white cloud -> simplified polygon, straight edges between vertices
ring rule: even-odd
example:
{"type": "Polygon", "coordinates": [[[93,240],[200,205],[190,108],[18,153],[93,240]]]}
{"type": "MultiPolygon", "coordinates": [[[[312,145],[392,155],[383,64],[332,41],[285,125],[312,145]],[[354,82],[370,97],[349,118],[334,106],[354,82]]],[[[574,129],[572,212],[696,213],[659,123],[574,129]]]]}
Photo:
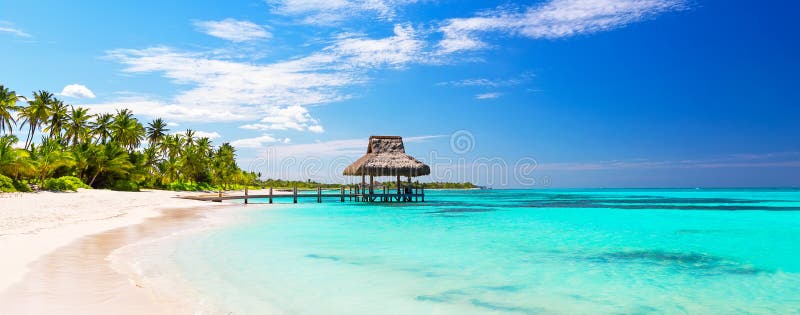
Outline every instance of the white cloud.
{"type": "Polygon", "coordinates": [[[31,34],[27,33],[16,27],[15,27],[13,23],[5,21],[0,21],[0,33],[6,33],[19,37],[27,38],[31,38],[32,36],[31,34]]]}
{"type": "Polygon", "coordinates": [[[412,27],[407,25],[396,25],[393,36],[375,39],[350,34],[339,38],[330,45],[306,56],[271,63],[257,64],[220,58],[212,53],[178,51],[167,47],[156,47],[144,49],[119,49],[108,52],[108,57],[124,64],[126,73],[160,73],[177,84],[191,86],[167,100],[143,96],[124,97],[105,104],[85,104],[97,111],[112,111],[119,108],[129,108],[137,114],[168,119],[172,121],[259,121],[242,128],[260,130],[291,130],[321,132],[325,129],[308,113],[307,106],[341,101],[351,97],[343,89],[367,82],[369,72],[378,68],[399,68],[408,63],[421,61],[425,42],[420,40],[412,27]]]}
{"type": "Polygon", "coordinates": [[[418,143],[425,142],[432,139],[442,138],[446,137],[450,137],[450,135],[425,135],[427,136],[422,136],[404,137],[403,139],[404,143],[418,143]]]}
{"type": "Polygon", "coordinates": [[[195,131],[195,136],[199,138],[204,138],[215,139],[221,137],[221,135],[217,132],[211,132],[201,131],[197,130],[199,131],[195,131]]]}
{"type": "Polygon", "coordinates": [[[248,21],[242,21],[229,18],[221,21],[198,21],[193,24],[201,30],[201,31],[209,35],[223,39],[229,40],[235,42],[242,42],[263,39],[271,38],[272,34],[265,29],[264,27],[248,21]]]}
{"type": "Polygon", "coordinates": [[[71,84],[66,86],[65,86],[60,94],[61,95],[76,98],[89,98],[91,99],[96,97],[94,93],[84,85],[76,84],[71,84]]]}
{"type": "Polygon", "coordinates": [[[264,118],[259,123],[242,125],[240,128],[254,130],[283,130],[310,131],[318,133],[322,133],[323,129],[319,124],[317,120],[313,119],[305,107],[295,105],[293,106],[269,108],[264,118]]]}
{"type": "Polygon", "coordinates": [[[245,120],[252,118],[245,113],[241,113],[230,106],[222,107],[216,109],[209,106],[195,106],[166,102],[161,100],[142,97],[123,97],[107,103],[92,103],[80,104],[80,106],[88,108],[93,113],[107,113],[114,112],[121,109],[130,109],[136,114],[156,118],[161,118],[171,120],[185,121],[206,122],[245,120]]]}
{"type": "Polygon", "coordinates": [[[324,132],[324,128],[321,126],[319,125],[309,126],[308,130],[315,133],[322,133],[324,132]]]}
{"type": "Polygon", "coordinates": [[[491,92],[490,93],[486,93],[478,94],[474,97],[479,100],[490,99],[498,98],[499,97],[503,95],[501,93],[491,92]]]}
{"type": "Polygon", "coordinates": [[[408,25],[403,25],[399,24],[394,26],[394,36],[380,39],[371,39],[360,37],[348,37],[342,38],[337,42],[335,46],[329,48],[330,51],[339,56],[346,56],[348,62],[348,66],[363,67],[378,67],[382,66],[401,67],[411,62],[424,61],[423,52],[425,46],[425,42],[419,38],[412,26],[408,25]]]}
{"type": "Polygon", "coordinates": [[[180,125],[179,123],[173,122],[167,122],[167,124],[166,122],[167,126],[172,127],[176,127],[180,125]]]}
{"type": "Polygon", "coordinates": [[[490,46],[479,37],[480,33],[495,32],[531,38],[558,38],[590,33],[617,28],[661,13],[686,8],[685,0],[553,0],[541,5],[527,7],[521,10],[512,8],[504,8],[482,13],[470,18],[456,18],[447,20],[439,30],[445,34],[439,45],[440,53],[446,54],[461,51],[481,49],[490,46]]]}
{"type": "Polygon", "coordinates": [[[333,24],[349,18],[360,16],[367,14],[375,14],[378,18],[386,20],[391,20],[395,17],[397,9],[402,6],[417,2],[419,0],[266,0],[273,5],[273,12],[284,15],[296,16],[302,18],[301,22],[308,24],[333,24]]]}
{"type": "Polygon", "coordinates": [[[255,149],[264,147],[265,144],[270,143],[290,143],[290,138],[279,139],[267,134],[265,134],[259,137],[240,139],[230,142],[231,145],[237,148],[255,148],[255,149]]]}

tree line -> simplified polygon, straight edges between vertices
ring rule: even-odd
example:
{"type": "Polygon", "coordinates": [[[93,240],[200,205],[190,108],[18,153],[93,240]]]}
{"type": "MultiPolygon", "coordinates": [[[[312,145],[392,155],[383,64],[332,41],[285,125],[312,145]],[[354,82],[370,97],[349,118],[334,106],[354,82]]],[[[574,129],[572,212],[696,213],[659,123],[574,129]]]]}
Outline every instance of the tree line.
{"type": "Polygon", "coordinates": [[[141,187],[181,190],[207,190],[232,188],[236,185],[255,182],[258,174],[241,170],[235,162],[236,151],[228,142],[215,147],[209,138],[196,136],[196,132],[190,129],[180,133],[171,133],[165,121],[159,118],[143,124],[127,109],[118,110],[114,113],[91,114],[87,108],[71,106],[58,99],[54,94],[42,90],[33,92],[30,98],[21,95],[0,84],[0,190],[26,190],[29,185],[46,186],[65,176],[67,181],[79,181],[95,188],[109,188],[119,190],[137,190],[141,187]],[[41,137],[39,142],[34,141],[38,131],[41,137]]]}

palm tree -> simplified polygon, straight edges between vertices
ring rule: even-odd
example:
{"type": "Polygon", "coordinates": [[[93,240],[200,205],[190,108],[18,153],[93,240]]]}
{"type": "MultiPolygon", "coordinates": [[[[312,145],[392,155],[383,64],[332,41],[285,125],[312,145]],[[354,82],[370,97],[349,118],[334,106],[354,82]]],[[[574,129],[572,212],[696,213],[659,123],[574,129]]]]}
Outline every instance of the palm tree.
{"type": "Polygon", "coordinates": [[[48,120],[47,119],[48,126],[43,129],[43,131],[49,133],[49,139],[60,139],[62,131],[64,128],[68,118],[68,110],[67,106],[61,101],[57,99],[53,99],[53,102],[50,109],[50,114],[48,120]]]}
{"type": "Polygon", "coordinates": [[[107,140],[111,138],[111,127],[114,121],[114,115],[106,113],[98,115],[93,123],[91,123],[91,132],[93,136],[97,138],[98,143],[106,144],[107,140]]]}
{"type": "Polygon", "coordinates": [[[147,124],[149,125],[146,128],[146,136],[151,147],[154,147],[161,143],[169,129],[168,130],[167,125],[160,117],[147,124]]]}
{"type": "Polygon", "coordinates": [[[184,134],[187,146],[192,146],[194,143],[195,138],[194,137],[196,132],[195,131],[191,129],[187,129],[184,134]]]}
{"type": "Polygon", "coordinates": [[[12,112],[20,110],[16,103],[19,100],[24,100],[24,97],[16,95],[16,92],[10,90],[2,85],[0,85],[0,132],[4,132],[7,128],[9,133],[13,135],[13,126],[16,122],[12,112]]]}
{"type": "Polygon", "coordinates": [[[64,150],[60,143],[54,140],[49,139],[43,136],[41,144],[39,146],[31,145],[31,158],[39,174],[40,183],[44,183],[45,178],[49,176],[54,171],[60,167],[65,166],[70,167],[74,165],[74,159],[71,153],[64,150]]]}
{"type": "Polygon", "coordinates": [[[125,175],[132,166],[128,159],[128,155],[123,148],[116,143],[112,142],[102,146],[100,150],[93,156],[92,163],[96,169],[94,174],[89,182],[89,186],[92,186],[99,174],[103,172],[125,175]]]}
{"type": "Polygon", "coordinates": [[[158,167],[160,160],[158,157],[157,150],[156,148],[151,146],[147,148],[142,152],[143,158],[143,163],[144,171],[148,174],[152,176],[158,176],[158,167]]]}
{"type": "Polygon", "coordinates": [[[209,157],[213,151],[212,151],[210,138],[206,137],[201,137],[203,138],[199,138],[194,145],[198,148],[198,152],[204,156],[209,157]]]}
{"type": "Polygon", "coordinates": [[[213,157],[211,169],[214,176],[213,177],[218,184],[226,185],[231,182],[238,168],[235,161],[235,149],[228,143],[223,143],[217,150],[213,157]]]}
{"type": "Polygon", "coordinates": [[[68,125],[65,126],[65,132],[64,137],[67,143],[69,143],[71,139],[73,147],[80,142],[86,141],[89,137],[90,130],[89,121],[93,116],[88,114],[88,109],[80,107],[76,108],[72,107],[68,121],[68,125]]]}
{"type": "Polygon", "coordinates": [[[87,179],[83,178],[87,170],[91,164],[93,158],[96,154],[97,146],[91,143],[82,143],[77,145],[72,148],[72,153],[75,164],[76,171],[78,176],[82,181],[86,182],[87,179]]]}
{"type": "Polygon", "coordinates": [[[132,114],[128,109],[122,109],[124,110],[118,111],[114,118],[114,122],[111,127],[112,135],[112,139],[128,149],[129,153],[133,151],[140,145],[142,139],[144,138],[145,132],[144,128],[132,114]]]}
{"type": "Polygon", "coordinates": [[[28,151],[16,148],[14,146],[18,141],[17,137],[13,135],[2,135],[0,138],[0,173],[14,178],[18,178],[20,174],[33,174],[35,170],[33,165],[29,157],[28,151]]]}
{"type": "Polygon", "coordinates": [[[29,105],[20,111],[19,116],[23,121],[22,123],[28,125],[29,130],[24,147],[26,149],[30,148],[36,130],[40,128],[43,122],[46,122],[49,117],[49,112],[54,99],[52,93],[42,90],[33,93],[33,100],[29,100],[29,105]]]}
{"type": "Polygon", "coordinates": [[[180,155],[185,143],[184,138],[178,134],[172,135],[166,135],[161,149],[161,153],[169,159],[174,160],[180,155]]]}

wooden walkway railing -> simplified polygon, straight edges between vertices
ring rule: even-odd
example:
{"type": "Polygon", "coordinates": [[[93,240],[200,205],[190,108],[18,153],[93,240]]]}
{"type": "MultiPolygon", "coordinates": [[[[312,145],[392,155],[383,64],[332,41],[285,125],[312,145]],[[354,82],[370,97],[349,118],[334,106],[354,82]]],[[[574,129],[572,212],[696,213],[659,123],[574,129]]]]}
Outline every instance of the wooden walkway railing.
{"type": "Polygon", "coordinates": [[[315,193],[298,193],[297,187],[294,187],[291,194],[273,194],[273,188],[270,186],[268,194],[250,194],[246,188],[243,195],[223,195],[221,191],[215,196],[188,196],[183,198],[188,199],[206,201],[220,202],[224,200],[236,200],[243,199],[245,204],[248,204],[250,199],[267,199],[270,204],[276,199],[291,198],[294,203],[298,203],[298,199],[303,198],[316,198],[316,203],[321,203],[324,198],[339,198],[340,202],[350,201],[363,202],[425,202],[424,186],[420,188],[405,187],[401,189],[390,192],[388,188],[384,187],[382,193],[377,193],[368,187],[354,186],[348,186],[347,190],[343,185],[338,193],[323,193],[321,187],[317,188],[315,193]]]}

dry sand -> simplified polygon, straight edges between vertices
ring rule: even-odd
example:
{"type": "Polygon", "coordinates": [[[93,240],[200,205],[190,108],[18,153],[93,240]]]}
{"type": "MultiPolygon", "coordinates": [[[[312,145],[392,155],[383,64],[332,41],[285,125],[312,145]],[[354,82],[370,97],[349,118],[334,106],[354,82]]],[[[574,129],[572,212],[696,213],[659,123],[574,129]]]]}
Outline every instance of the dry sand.
{"type": "Polygon", "coordinates": [[[45,192],[24,194],[16,197],[0,198],[0,247],[4,255],[0,262],[0,313],[50,314],[55,313],[105,314],[184,313],[185,309],[152,295],[150,291],[139,286],[128,277],[113,270],[106,259],[113,250],[146,238],[158,237],[195,224],[205,211],[223,206],[238,207],[230,204],[204,202],[175,198],[177,196],[191,194],[164,191],[118,192],[103,190],[81,190],[76,193],[57,193],[45,192]]]}

